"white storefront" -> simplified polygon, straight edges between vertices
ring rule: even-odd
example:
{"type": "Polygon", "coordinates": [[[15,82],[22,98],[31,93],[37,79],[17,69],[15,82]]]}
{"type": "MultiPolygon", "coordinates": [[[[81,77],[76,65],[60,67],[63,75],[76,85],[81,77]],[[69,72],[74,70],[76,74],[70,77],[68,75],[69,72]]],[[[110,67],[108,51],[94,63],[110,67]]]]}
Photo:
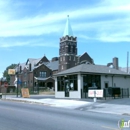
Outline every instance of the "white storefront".
{"type": "MultiPolygon", "coordinates": [[[[55,75],[55,97],[58,98],[79,98],[77,99],[83,98],[85,97],[84,92],[84,87],[85,81],[86,79],[86,83],[91,81],[87,81],[87,79],[96,80],[90,82],[95,82],[98,87],[98,89],[102,89],[106,87],[116,87],[125,88],[129,88],[129,94],[130,92],[130,75],[121,71],[114,69],[102,66],[92,65],[83,64],[78,66],[77,66],[73,68],[66,70],[55,75]],[[73,83],[73,85],[69,85],[72,83],[73,83]],[[74,80],[73,78],[74,76],[74,80]]],[[[90,85],[89,86],[90,88],[90,85]]]]}

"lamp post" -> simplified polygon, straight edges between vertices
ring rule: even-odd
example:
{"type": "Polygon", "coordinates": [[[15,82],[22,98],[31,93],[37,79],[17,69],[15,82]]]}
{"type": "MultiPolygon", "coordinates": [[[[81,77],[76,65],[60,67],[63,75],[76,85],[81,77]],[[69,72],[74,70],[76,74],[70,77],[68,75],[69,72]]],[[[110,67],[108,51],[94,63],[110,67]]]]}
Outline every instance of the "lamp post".
{"type": "Polygon", "coordinates": [[[18,71],[17,74],[17,98],[18,96],[18,80],[19,82],[18,75],[18,71]]]}
{"type": "Polygon", "coordinates": [[[18,72],[16,72],[15,81],[16,93],[16,97],[18,97],[18,72]]]}

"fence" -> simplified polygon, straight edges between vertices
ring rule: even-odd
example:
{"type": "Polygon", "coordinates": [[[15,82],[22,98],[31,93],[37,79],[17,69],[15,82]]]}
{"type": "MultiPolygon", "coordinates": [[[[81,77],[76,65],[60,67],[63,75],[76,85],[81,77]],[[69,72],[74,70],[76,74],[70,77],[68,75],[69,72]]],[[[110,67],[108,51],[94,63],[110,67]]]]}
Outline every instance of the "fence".
{"type": "Polygon", "coordinates": [[[108,88],[104,88],[104,96],[105,100],[109,98],[115,98],[113,99],[118,98],[129,98],[130,94],[129,96],[129,88],[115,88],[117,87],[113,88],[115,87],[112,87],[108,88]]]}
{"type": "MultiPolygon", "coordinates": [[[[129,91],[130,93],[129,88],[125,88],[113,87],[107,87],[109,88],[104,88],[103,91],[103,98],[99,98],[101,99],[105,99],[106,101],[106,99],[115,98],[113,99],[120,98],[129,98],[130,94],[129,91]]],[[[84,98],[89,98],[88,95],[88,91],[82,91],[81,89],[81,97],[84,98]]],[[[93,88],[92,90],[94,90],[93,88]]]]}

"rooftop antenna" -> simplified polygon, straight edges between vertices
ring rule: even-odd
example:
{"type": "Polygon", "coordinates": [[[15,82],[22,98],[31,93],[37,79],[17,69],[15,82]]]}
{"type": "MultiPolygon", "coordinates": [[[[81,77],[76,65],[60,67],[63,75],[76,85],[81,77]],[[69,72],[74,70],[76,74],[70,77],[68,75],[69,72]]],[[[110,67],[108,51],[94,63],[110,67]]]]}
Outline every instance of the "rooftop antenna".
{"type": "Polygon", "coordinates": [[[127,74],[129,70],[128,71],[129,63],[129,52],[127,52],[127,74]]]}

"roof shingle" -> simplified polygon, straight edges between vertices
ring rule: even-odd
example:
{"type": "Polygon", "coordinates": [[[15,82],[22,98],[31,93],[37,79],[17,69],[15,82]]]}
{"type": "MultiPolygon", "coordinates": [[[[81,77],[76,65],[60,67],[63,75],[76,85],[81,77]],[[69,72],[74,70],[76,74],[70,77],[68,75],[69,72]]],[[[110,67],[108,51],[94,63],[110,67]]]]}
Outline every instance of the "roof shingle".
{"type": "Polygon", "coordinates": [[[129,75],[130,77],[130,75],[125,72],[122,72],[122,71],[107,67],[108,66],[96,65],[90,65],[86,64],[83,64],[76,66],[72,68],[66,70],[58,73],[55,75],[61,75],[75,73],[80,73],[78,72],[87,73],[91,73],[104,74],[108,74],[123,75],[129,75]]]}

